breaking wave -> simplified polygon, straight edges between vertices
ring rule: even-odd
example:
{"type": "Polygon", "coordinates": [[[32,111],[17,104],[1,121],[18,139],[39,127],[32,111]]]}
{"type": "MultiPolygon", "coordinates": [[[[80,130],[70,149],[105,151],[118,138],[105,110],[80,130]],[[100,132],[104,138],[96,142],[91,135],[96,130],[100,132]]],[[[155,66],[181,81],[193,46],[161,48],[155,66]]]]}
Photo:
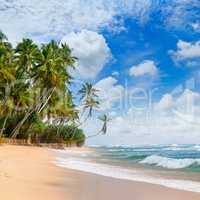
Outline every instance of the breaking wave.
{"type": "Polygon", "coordinates": [[[157,166],[166,168],[171,169],[179,169],[191,167],[191,166],[196,165],[196,166],[199,165],[200,167],[200,159],[194,159],[190,158],[178,159],[164,157],[156,155],[152,155],[147,157],[143,160],[139,162],[142,164],[146,164],[155,165],[157,166]]]}
{"type": "Polygon", "coordinates": [[[147,183],[161,185],[170,188],[178,189],[187,191],[196,192],[200,193],[200,182],[182,180],[170,179],[161,178],[149,176],[144,174],[137,171],[127,169],[119,167],[120,166],[115,166],[104,164],[96,163],[91,161],[87,161],[78,159],[70,158],[60,158],[62,157],[58,158],[55,164],[58,166],[70,169],[86,172],[113,178],[121,179],[134,181],[147,183]]]}

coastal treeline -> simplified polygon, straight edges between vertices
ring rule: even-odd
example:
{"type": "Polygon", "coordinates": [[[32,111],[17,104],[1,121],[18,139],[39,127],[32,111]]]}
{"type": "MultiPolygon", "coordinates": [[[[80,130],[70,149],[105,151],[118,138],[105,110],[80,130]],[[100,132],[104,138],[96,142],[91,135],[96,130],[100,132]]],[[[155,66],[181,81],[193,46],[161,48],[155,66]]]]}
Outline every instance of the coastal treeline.
{"type": "MultiPolygon", "coordinates": [[[[0,31],[0,138],[26,139],[30,142],[34,143],[67,143],[81,145],[85,142],[86,137],[83,131],[80,127],[92,116],[93,110],[99,107],[99,102],[98,91],[89,83],[83,83],[77,91],[70,89],[74,86],[79,87],[72,75],[72,71],[76,69],[77,58],[73,57],[70,48],[65,44],[59,44],[54,41],[37,46],[31,39],[24,39],[14,46],[9,42],[4,34],[0,31]]],[[[106,132],[106,126],[108,119],[105,114],[100,118],[103,122],[102,129],[93,136],[106,132]]]]}

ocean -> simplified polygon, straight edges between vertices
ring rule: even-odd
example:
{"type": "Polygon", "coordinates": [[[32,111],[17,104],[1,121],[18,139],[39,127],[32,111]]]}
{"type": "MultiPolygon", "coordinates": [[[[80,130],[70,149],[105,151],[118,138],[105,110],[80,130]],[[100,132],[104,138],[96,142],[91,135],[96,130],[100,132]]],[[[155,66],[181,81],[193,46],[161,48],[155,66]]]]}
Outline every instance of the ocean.
{"type": "Polygon", "coordinates": [[[161,185],[171,188],[179,189],[187,191],[200,192],[200,145],[194,144],[186,144],[182,145],[174,144],[169,145],[128,146],[93,146],[87,151],[72,151],[74,150],[57,151],[58,155],[56,163],[59,166],[77,170],[96,174],[120,179],[124,179],[161,185]]]}

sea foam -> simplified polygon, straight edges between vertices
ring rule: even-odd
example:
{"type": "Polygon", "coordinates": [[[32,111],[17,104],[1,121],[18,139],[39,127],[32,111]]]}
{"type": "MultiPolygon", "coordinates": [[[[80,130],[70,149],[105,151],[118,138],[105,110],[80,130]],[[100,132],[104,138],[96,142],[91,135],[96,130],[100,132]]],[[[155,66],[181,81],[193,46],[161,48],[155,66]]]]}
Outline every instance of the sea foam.
{"type": "Polygon", "coordinates": [[[184,168],[189,167],[194,164],[200,165],[200,159],[177,159],[164,157],[156,155],[151,155],[144,159],[145,160],[140,161],[141,164],[150,164],[166,168],[171,169],[180,169],[184,168]]]}
{"type": "Polygon", "coordinates": [[[170,179],[161,178],[150,176],[140,172],[141,171],[136,171],[122,168],[118,166],[114,166],[105,164],[95,163],[94,161],[90,161],[71,157],[65,158],[63,156],[58,158],[57,159],[55,163],[58,166],[71,169],[76,170],[82,171],[95,174],[104,176],[109,177],[121,179],[129,180],[148,183],[165,186],[165,187],[177,189],[194,192],[200,192],[200,183],[193,181],[180,180],[170,179]]]}

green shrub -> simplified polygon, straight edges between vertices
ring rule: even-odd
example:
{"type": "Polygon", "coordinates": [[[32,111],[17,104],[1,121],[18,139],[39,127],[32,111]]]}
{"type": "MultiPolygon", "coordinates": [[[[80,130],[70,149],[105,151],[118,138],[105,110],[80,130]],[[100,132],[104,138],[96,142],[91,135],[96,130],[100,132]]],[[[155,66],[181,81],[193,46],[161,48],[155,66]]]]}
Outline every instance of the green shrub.
{"type": "MultiPolygon", "coordinates": [[[[34,143],[58,143],[75,144],[79,146],[83,145],[85,141],[85,136],[82,129],[80,129],[75,126],[71,125],[47,125],[41,120],[37,114],[33,113],[26,121],[20,129],[18,135],[17,134],[17,139],[30,139],[34,143]]],[[[11,134],[13,130],[17,125],[23,118],[24,117],[24,113],[19,114],[21,115],[13,115],[9,117],[8,117],[6,125],[4,132],[4,136],[7,137],[11,137],[11,134]]],[[[5,118],[1,117],[3,118],[0,118],[0,126],[3,126],[3,123],[5,118]]]]}
{"type": "Polygon", "coordinates": [[[82,130],[74,126],[64,125],[57,126],[55,125],[50,125],[46,127],[45,127],[42,134],[40,136],[40,142],[51,143],[58,143],[63,142],[67,144],[69,143],[72,144],[76,144],[79,146],[85,143],[85,136],[82,130]]]}

